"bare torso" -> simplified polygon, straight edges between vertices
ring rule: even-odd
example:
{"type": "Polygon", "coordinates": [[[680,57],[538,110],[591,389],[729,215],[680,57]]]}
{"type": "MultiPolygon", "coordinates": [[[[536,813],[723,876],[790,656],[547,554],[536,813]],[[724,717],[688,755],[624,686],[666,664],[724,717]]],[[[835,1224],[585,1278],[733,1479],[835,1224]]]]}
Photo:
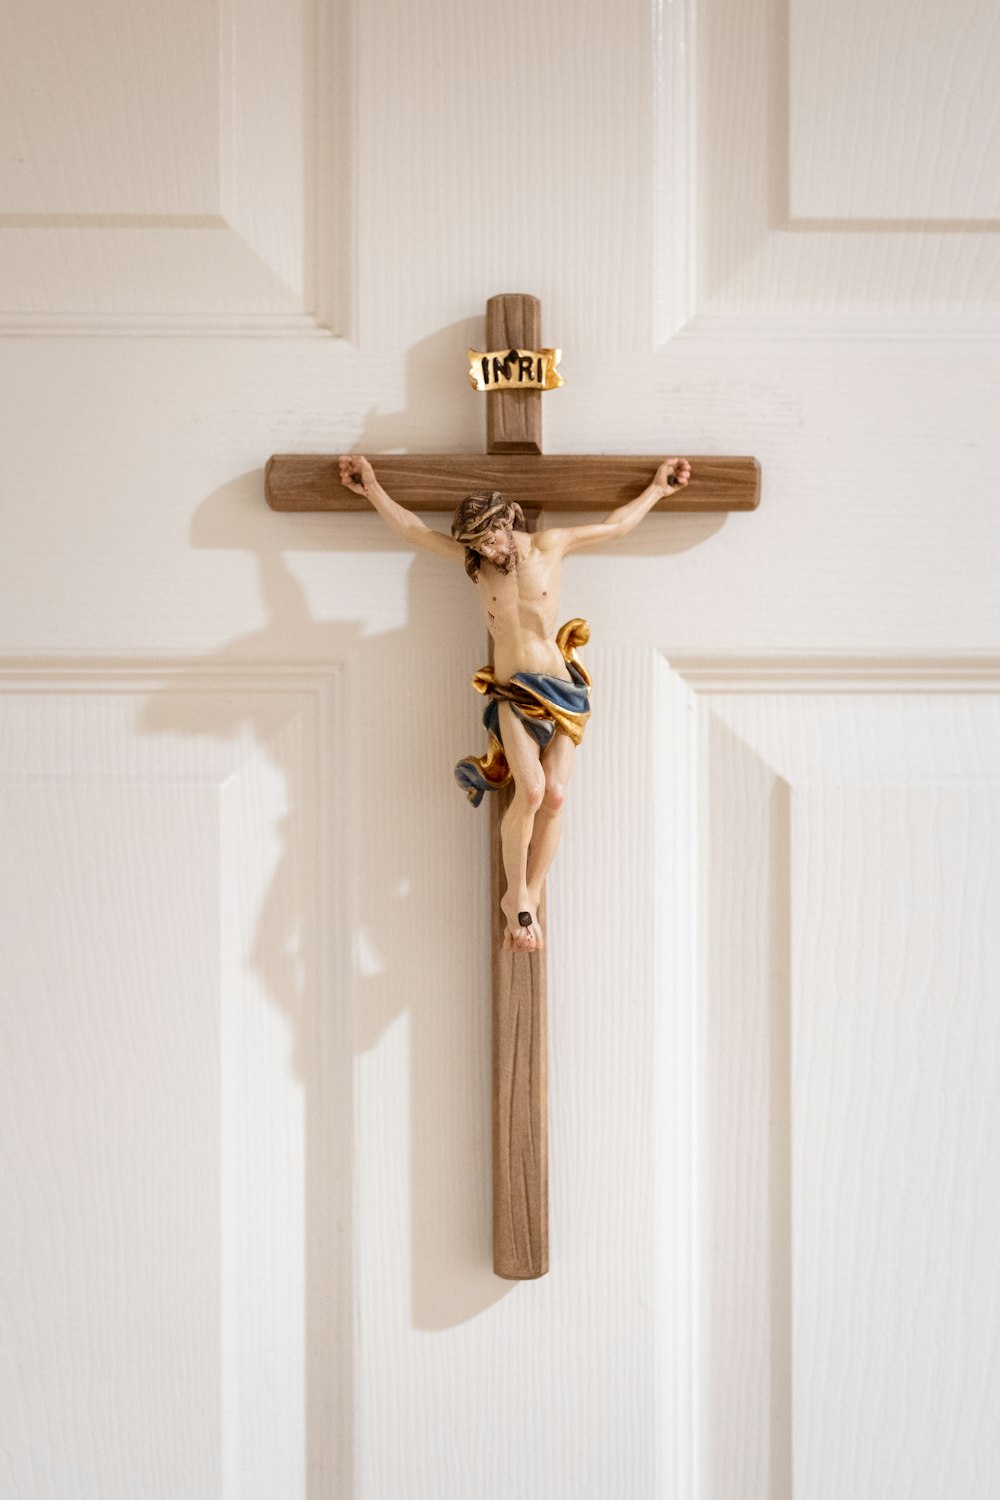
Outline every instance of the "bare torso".
{"type": "Polygon", "coordinates": [[[498,681],[507,682],[518,672],[541,673],[570,681],[570,675],[555,639],[559,606],[560,556],[535,544],[530,535],[520,532],[513,534],[518,562],[511,572],[504,574],[483,558],[478,579],[478,589],[488,630],[494,641],[494,667],[498,681]]]}
{"type": "MultiPolygon", "coordinates": [[[[498,492],[468,496],[456,512],[450,537],[441,536],[385,493],[364,455],[340,455],[339,468],[342,484],[353,493],[366,496],[393,529],[407,541],[476,572],[470,553],[479,558],[476,582],[487,627],[494,642],[494,672],[503,684],[522,671],[572,680],[556,641],[561,560],[570,551],[627,535],[671,487],[687,485],[691,466],[685,459],[665,459],[642,494],[616,508],[603,523],[532,533],[512,530],[521,513],[498,492]]],[[[542,887],[559,839],[564,791],[572,765],[575,741],[568,733],[554,733],[543,751],[508,702],[501,702],[498,710],[514,791],[501,823],[501,847],[506,889],[500,903],[506,921],[503,949],[524,954],[542,947],[542,931],[538,916],[542,887]]]]}

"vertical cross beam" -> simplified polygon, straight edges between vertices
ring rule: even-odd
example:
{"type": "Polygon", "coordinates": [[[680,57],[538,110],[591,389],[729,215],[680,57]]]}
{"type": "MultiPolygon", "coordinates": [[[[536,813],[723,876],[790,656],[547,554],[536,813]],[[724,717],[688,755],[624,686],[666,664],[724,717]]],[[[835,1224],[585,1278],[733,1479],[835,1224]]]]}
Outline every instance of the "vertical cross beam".
{"type": "MultiPolygon", "coordinates": [[[[493,1247],[495,1275],[510,1279],[533,1279],[548,1272],[548,1131],[546,1026],[547,996],[545,952],[504,952],[502,945],[505,923],[499,904],[506,890],[499,828],[513,794],[510,788],[491,795],[492,1009],[493,1247]]],[[[495,391],[486,395],[488,452],[541,452],[541,391],[495,391]]],[[[494,296],[487,303],[487,349],[536,348],[540,345],[540,302],[529,295],[494,296]]],[[[545,904],[543,892],[538,914],[544,930],[545,904]]]]}
{"type": "MultiPolygon", "coordinates": [[[[494,1272],[508,1279],[535,1279],[548,1271],[548,1151],[545,953],[503,952],[505,924],[499,903],[506,892],[499,827],[512,795],[509,790],[489,794],[491,812],[493,1221],[494,1272]]],[[[605,513],[633,498],[660,461],[660,456],[584,455],[542,458],[541,390],[500,389],[487,391],[488,462],[480,455],[377,455],[378,474],[402,505],[414,512],[449,511],[471,490],[501,488],[523,503],[530,531],[537,516],[526,505],[541,505],[554,511],[579,510],[605,513]]],[[[336,455],[274,455],[267,461],[265,487],[268,503],[277,511],[367,511],[370,502],[340,487],[336,455]]],[[[723,512],[756,509],[760,491],[760,466],[754,457],[693,456],[691,485],[656,505],[658,511],[723,512]]],[[[493,355],[540,347],[540,301],[526,293],[492,297],[487,304],[487,347],[493,355]]],[[[543,891],[538,914],[545,930],[545,900],[543,891]]]]}
{"type": "MultiPolygon", "coordinates": [[[[494,391],[487,394],[487,452],[491,454],[512,453],[538,454],[542,453],[541,407],[542,392],[536,389],[494,391]]],[[[487,300],[487,350],[538,349],[541,343],[541,305],[539,299],[529,294],[501,294],[487,300]]]]}

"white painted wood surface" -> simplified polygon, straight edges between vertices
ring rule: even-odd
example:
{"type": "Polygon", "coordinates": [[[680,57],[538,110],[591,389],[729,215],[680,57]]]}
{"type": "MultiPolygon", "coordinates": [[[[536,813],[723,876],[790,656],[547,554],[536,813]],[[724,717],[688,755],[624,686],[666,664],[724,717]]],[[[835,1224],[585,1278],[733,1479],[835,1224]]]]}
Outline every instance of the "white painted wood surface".
{"type": "Polygon", "coordinates": [[[2,822],[0,1493],[4,1500],[341,1500],[765,1500],[987,1500],[1000,1488],[997,947],[999,708],[996,163],[997,33],[990,6],[879,12],[801,0],[793,6],[530,4],[236,4],[83,14],[51,0],[15,11],[2,61],[0,244],[3,547],[0,551],[0,818],[2,822]],[[515,1288],[490,1275],[487,830],[454,790],[450,768],[481,736],[468,676],[484,659],[480,622],[465,575],[399,550],[374,517],[275,516],[263,505],[261,464],[272,451],[481,449],[485,410],[463,375],[490,293],[535,291],[568,383],[545,404],[547,451],[754,452],[764,467],[763,506],[754,516],[653,518],[625,546],[569,562],[564,612],[591,618],[596,716],[575,772],[566,842],[550,884],[551,1275],[515,1288]]]}
{"type": "Polygon", "coordinates": [[[994,1020],[998,956],[995,919],[1000,873],[1000,706],[995,692],[929,691],[927,681],[881,691],[863,672],[837,689],[800,677],[789,692],[744,671],[703,691],[700,720],[708,876],[703,913],[707,967],[702,1030],[704,1171],[710,1194],[703,1226],[702,1372],[705,1426],[720,1439],[706,1448],[704,1495],[793,1496],[988,1494],[997,1472],[999,1354],[991,1220],[1000,1174],[1000,1040],[994,1020]]]}

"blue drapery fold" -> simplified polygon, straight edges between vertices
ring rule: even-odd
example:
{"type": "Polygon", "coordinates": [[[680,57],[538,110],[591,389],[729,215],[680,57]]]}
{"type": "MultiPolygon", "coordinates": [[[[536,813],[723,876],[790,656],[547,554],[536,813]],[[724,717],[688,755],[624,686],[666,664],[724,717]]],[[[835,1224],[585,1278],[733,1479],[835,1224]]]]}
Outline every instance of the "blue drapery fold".
{"type": "Polygon", "coordinates": [[[484,667],[472,678],[473,686],[489,700],[483,714],[483,723],[489,736],[486,756],[467,756],[455,767],[455,777],[473,805],[478,807],[486,790],[498,790],[510,782],[511,772],[503,748],[499,710],[500,702],[507,702],[543,751],[556,732],[566,733],[576,746],[581,742],[590,712],[591,677],[576,657],[575,648],[589,640],[589,626],[583,619],[574,619],[562,626],[556,638],[572,681],[544,674],[516,673],[508,683],[498,683],[492,668],[484,667]]]}

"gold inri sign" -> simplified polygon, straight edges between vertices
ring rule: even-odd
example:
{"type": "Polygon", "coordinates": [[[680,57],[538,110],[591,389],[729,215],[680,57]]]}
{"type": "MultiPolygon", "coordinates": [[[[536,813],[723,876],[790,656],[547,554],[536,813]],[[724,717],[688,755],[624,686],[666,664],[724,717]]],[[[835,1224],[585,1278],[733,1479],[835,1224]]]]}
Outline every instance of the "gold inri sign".
{"type": "Polygon", "coordinates": [[[479,391],[519,389],[532,389],[549,390],[562,386],[565,382],[556,367],[561,357],[561,349],[548,348],[537,350],[514,349],[486,352],[468,351],[470,383],[479,391]]]}

